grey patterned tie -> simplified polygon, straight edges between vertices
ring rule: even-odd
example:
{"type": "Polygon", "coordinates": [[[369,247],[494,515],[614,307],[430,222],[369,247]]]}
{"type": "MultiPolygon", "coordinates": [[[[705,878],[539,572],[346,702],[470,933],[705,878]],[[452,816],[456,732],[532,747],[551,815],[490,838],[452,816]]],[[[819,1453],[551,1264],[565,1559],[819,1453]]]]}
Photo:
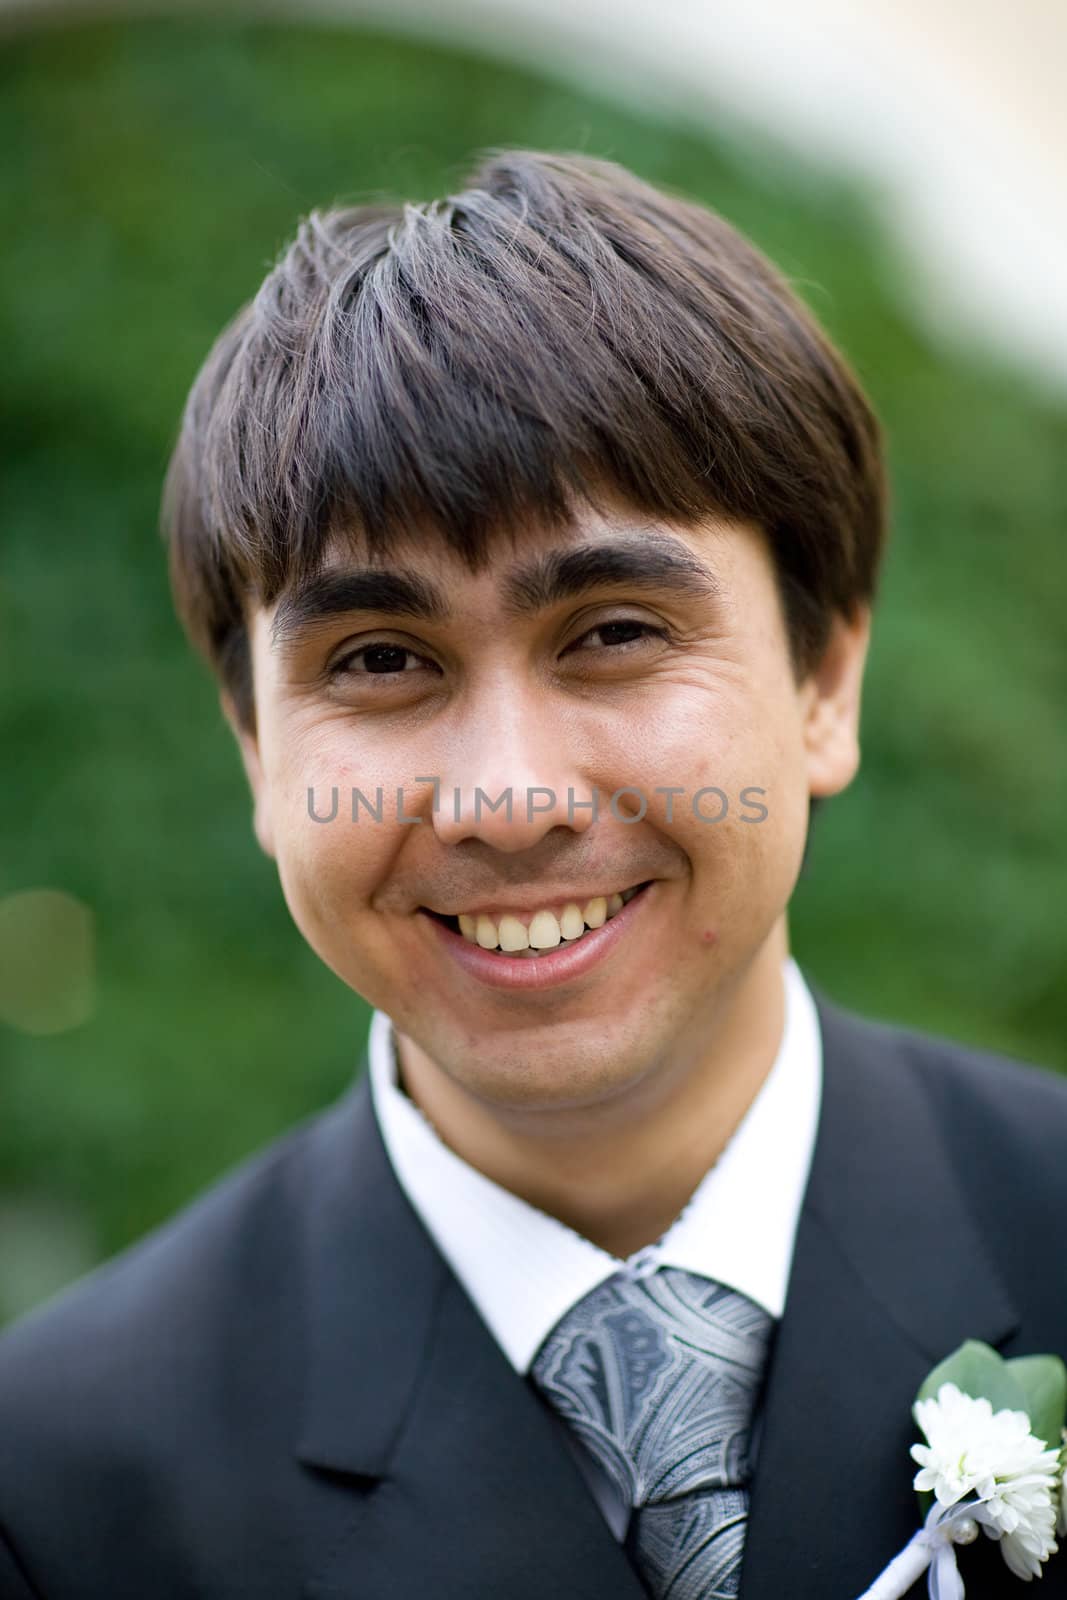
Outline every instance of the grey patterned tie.
{"type": "Polygon", "coordinates": [[[763,1372],[773,1319],[746,1296],[690,1272],[666,1266],[643,1278],[619,1271],[587,1295],[562,1318],[539,1349],[530,1374],[634,1510],[625,1544],[652,1594],[659,1600],[733,1600],[737,1596],[748,1506],[749,1432],[753,1406],[763,1372]]]}

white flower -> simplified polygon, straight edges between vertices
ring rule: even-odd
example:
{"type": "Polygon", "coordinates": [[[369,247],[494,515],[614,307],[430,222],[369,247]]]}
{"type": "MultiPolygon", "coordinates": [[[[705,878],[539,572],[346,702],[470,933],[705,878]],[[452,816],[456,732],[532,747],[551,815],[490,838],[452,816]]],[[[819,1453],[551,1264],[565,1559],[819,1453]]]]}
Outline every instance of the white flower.
{"type": "Polygon", "coordinates": [[[1058,1549],[1054,1541],[1059,1510],[1055,1500],[1060,1454],[1032,1434],[1026,1412],[1006,1410],[994,1412],[988,1399],[965,1396],[954,1383],[943,1383],[934,1399],[916,1402],[912,1413],[929,1444],[912,1446],[911,1453],[922,1469],[914,1477],[916,1491],[932,1490],[938,1502],[947,1508],[972,1493],[988,1514],[981,1520],[989,1537],[1000,1539],[1005,1562],[1022,1579],[1040,1575],[1040,1564],[1058,1549]]]}
{"type": "Polygon", "coordinates": [[[1067,1426],[1062,1431],[1063,1447],[1061,1451],[1061,1468],[1063,1476],[1061,1486],[1061,1504],[1059,1521],[1057,1530],[1060,1535],[1067,1538],[1067,1426]]]}

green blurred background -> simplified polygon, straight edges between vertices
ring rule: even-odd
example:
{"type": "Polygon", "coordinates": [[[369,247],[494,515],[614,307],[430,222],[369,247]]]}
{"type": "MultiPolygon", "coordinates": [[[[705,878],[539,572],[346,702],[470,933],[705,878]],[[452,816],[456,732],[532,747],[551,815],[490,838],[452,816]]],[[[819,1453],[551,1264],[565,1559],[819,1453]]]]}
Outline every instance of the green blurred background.
{"type": "Polygon", "coordinates": [[[255,847],[243,776],[206,671],[191,657],[172,613],[156,526],[159,487],[187,389],[217,330],[253,292],[301,213],[337,199],[433,195],[456,185],[480,147],[519,143],[602,154],[714,205],[777,260],[848,354],[887,425],[896,510],[866,685],[862,775],[822,812],[792,915],[793,950],[812,978],[843,1005],[1067,1070],[1067,650],[1067,405],[979,355],[949,357],[915,326],[892,250],[861,193],[767,144],[672,127],[530,74],[428,45],[349,30],[204,20],[55,26],[5,37],[0,52],[3,529],[0,610],[0,1321],[155,1225],[238,1159],[342,1091],[359,1062],[369,1012],[307,949],[288,916],[272,865],[255,847]],[[23,893],[44,888],[75,898],[49,903],[23,893]]]}

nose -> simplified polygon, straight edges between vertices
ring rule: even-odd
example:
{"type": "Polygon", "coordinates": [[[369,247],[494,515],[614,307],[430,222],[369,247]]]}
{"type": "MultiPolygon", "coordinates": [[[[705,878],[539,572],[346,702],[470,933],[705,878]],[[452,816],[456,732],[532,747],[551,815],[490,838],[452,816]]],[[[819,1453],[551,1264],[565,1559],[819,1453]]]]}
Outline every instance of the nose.
{"type": "Polygon", "coordinates": [[[595,819],[593,784],[584,778],[570,750],[572,730],[538,696],[535,688],[525,697],[516,694],[513,681],[483,696],[471,711],[462,736],[452,741],[440,775],[433,822],[438,839],[449,846],[473,838],[510,854],[532,848],[553,829],[561,826],[581,835],[595,819]]]}

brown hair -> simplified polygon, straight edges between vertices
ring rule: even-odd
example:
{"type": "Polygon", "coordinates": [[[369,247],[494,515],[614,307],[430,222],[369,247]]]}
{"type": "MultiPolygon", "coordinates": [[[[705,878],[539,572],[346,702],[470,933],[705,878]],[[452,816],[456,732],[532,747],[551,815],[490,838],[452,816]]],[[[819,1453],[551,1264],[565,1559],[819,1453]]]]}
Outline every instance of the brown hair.
{"type": "Polygon", "coordinates": [[[424,204],[369,205],[311,213],[260,289],[220,336],[192,388],[164,491],[163,522],[176,607],[190,638],[229,690],[243,725],[255,726],[245,602],[271,605],[288,585],[313,574],[333,533],[352,527],[379,556],[401,530],[424,527],[476,570],[487,560],[494,534],[527,516],[561,525],[570,519],[576,494],[593,501],[605,485],[651,516],[682,522],[715,514],[759,524],[770,540],[797,682],[821,659],[835,611],[851,617],[858,602],[873,600],[886,533],[887,498],[880,426],[850,369],[775,267],[725,220],[703,206],[665,194],[607,160],[529,151],[495,151],[487,154],[462,192],[424,204]]]}

